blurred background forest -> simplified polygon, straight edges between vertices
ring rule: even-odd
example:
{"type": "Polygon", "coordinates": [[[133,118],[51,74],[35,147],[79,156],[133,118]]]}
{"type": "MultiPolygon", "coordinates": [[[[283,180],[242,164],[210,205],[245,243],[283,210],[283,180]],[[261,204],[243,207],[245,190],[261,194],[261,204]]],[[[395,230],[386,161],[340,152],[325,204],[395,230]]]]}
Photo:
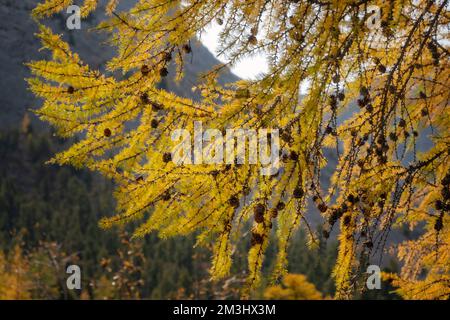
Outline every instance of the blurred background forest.
{"type": "MultiPolygon", "coordinates": [[[[69,142],[57,138],[28,111],[40,104],[28,91],[25,79],[29,74],[24,62],[41,58],[44,53],[39,52],[40,43],[34,36],[36,26],[28,14],[36,4],[36,0],[3,0],[0,6],[0,36],[2,43],[0,51],[0,112],[0,299],[125,299],[129,298],[160,299],[223,299],[238,298],[246,270],[246,252],[251,243],[240,243],[234,263],[233,276],[219,283],[209,283],[208,269],[211,253],[209,248],[193,248],[195,236],[161,240],[154,233],[141,240],[131,240],[126,230],[103,231],[98,228],[98,219],[114,210],[113,187],[112,183],[93,173],[72,168],[46,165],[46,161],[69,142]],[[66,289],[66,265],[78,264],[82,271],[82,290],[71,290],[66,289]]],[[[254,298],[320,298],[333,296],[334,290],[331,272],[336,257],[337,243],[335,238],[321,239],[320,249],[313,251],[308,250],[304,233],[300,231],[295,237],[290,248],[289,273],[305,275],[285,277],[282,286],[267,288],[268,284],[255,293],[254,298]],[[308,293],[300,292],[296,286],[308,293]]],[[[104,40],[101,34],[89,31],[98,21],[102,14],[98,13],[82,23],[82,30],[66,31],[64,14],[48,22],[53,28],[65,33],[64,39],[71,44],[86,62],[101,69],[114,52],[110,47],[96,45],[104,40]]],[[[185,78],[178,84],[169,79],[160,85],[181,95],[194,98],[191,87],[199,73],[219,63],[206,48],[198,43],[193,46],[192,62],[187,65],[185,78]]],[[[360,298],[396,298],[385,283],[383,289],[367,293],[360,298]]],[[[266,272],[274,262],[273,250],[269,249],[265,265],[266,272]]],[[[237,77],[230,73],[223,76],[222,82],[236,81],[237,77]]],[[[387,261],[385,267],[395,272],[399,267],[392,261],[387,261]]],[[[395,235],[405,237],[408,233],[395,235]]]]}

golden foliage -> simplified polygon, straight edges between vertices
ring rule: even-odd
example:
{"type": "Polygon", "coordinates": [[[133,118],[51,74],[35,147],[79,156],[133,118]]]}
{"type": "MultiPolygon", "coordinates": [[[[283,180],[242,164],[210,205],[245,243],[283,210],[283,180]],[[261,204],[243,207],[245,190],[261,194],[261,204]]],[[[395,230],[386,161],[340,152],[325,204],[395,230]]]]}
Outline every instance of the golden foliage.
{"type": "Polygon", "coordinates": [[[283,279],[282,285],[272,286],[267,288],[264,293],[264,298],[271,300],[319,300],[323,299],[322,294],[316,289],[314,285],[307,281],[306,275],[298,274],[286,274],[283,279]]]}
{"type": "Polygon", "coordinates": [[[0,251],[0,300],[52,299],[67,298],[74,293],[68,292],[65,287],[65,265],[69,260],[76,263],[76,258],[72,256],[68,256],[60,250],[60,246],[55,243],[40,242],[38,246],[30,251],[25,251],[20,244],[17,244],[8,251],[0,251]]]}
{"type": "Polygon", "coordinates": [[[4,252],[0,252],[0,300],[24,300],[31,299],[31,293],[32,283],[29,274],[29,263],[23,256],[21,246],[16,245],[7,256],[4,252]]]}
{"type": "MultiPolygon", "coordinates": [[[[286,272],[286,250],[291,236],[301,223],[309,229],[304,213],[307,199],[313,199],[326,221],[324,235],[328,235],[338,219],[341,229],[339,254],[334,273],[339,298],[351,298],[363,266],[361,262],[369,260],[383,250],[392,227],[406,223],[412,228],[441,219],[442,228],[430,228],[422,238],[400,248],[400,258],[407,258],[416,251],[430,257],[434,253],[443,269],[435,270],[430,260],[422,259],[431,281],[448,279],[448,259],[443,248],[448,248],[448,238],[445,234],[449,208],[449,183],[439,183],[449,176],[450,122],[448,103],[449,54],[448,47],[448,1],[371,1],[382,10],[380,25],[374,29],[367,27],[373,16],[365,1],[215,1],[201,0],[191,1],[141,0],[128,11],[116,12],[114,0],[107,7],[108,19],[97,28],[111,34],[111,44],[117,47],[117,55],[109,61],[105,73],[92,69],[58,36],[42,25],[38,36],[54,56],[48,61],[36,61],[29,64],[34,77],[28,80],[32,91],[45,102],[36,114],[56,128],[62,137],[79,136],[81,140],[55,156],[50,162],[89,168],[116,181],[117,216],[102,219],[101,226],[106,227],[146,219],[134,235],[141,236],[156,230],[163,238],[199,231],[198,244],[215,241],[211,272],[213,280],[229,274],[235,241],[245,234],[245,221],[250,220],[256,207],[262,204],[265,209],[259,222],[253,222],[249,255],[248,287],[255,287],[259,282],[262,263],[272,229],[276,230],[279,251],[274,275],[279,278],[286,272]],[[194,120],[201,120],[207,128],[279,128],[281,134],[282,168],[276,178],[259,175],[260,165],[176,165],[164,156],[171,148],[170,132],[181,127],[192,132],[194,120]],[[254,80],[243,80],[222,87],[217,80],[225,65],[218,66],[203,76],[194,89],[202,95],[201,101],[193,101],[158,88],[157,84],[172,71],[170,64],[176,65],[174,77],[180,79],[191,51],[190,43],[212,20],[223,24],[219,50],[225,53],[231,66],[245,56],[265,51],[269,61],[269,71],[254,80]],[[327,191],[321,184],[321,172],[328,162],[325,153],[336,149],[337,166],[327,191]],[[425,134],[433,147],[418,152],[417,141],[425,134]],[[438,237],[439,247],[423,241],[438,237]],[[305,88],[299,100],[301,86],[305,88]]],[[[36,18],[48,17],[66,8],[72,1],[47,0],[32,12],[36,18]]],[[[97,1],[84,1],[83,16],[95,9],[97,1]]],[[[311,244],[317,244],[317,235],[310,233],[311,244]]]]}
{"type": "Polygon", "coordinates": [[[405,299],[434,299],[448,300],[450,296],[450,217],[447,215],[442,217],[446,221],[442,221],[443,227],[438,234],[435,229],[440,223],[438,217],[433,225],[428,226],[428,231],[417,240],[413,241],[408,241],[400,245],[398,255],[400,259],[404,264],[399,275],[393,274],[382,274],[385,279],[391,281],[393,286],[399,288],[395,291],[405,299]]]}

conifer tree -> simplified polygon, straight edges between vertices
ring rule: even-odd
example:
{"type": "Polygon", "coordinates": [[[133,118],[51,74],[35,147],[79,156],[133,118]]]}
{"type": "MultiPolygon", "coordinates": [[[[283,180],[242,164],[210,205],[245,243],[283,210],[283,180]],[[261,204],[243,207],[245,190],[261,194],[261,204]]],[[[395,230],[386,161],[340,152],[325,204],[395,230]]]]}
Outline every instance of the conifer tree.
{"type": "MultiPolygon", "coordinates": [[[[279,278],[286,273],[288,243],[295,230],[302,225],[309,231],[312,246],[319,241],[305,217],[307,200],[313,200],[324,219],[324,237],[328,237],[333,228],[339,229],[339,252],[334,271],[338,298],[352,298],[368,263],[380,262],[375,257],[385,252],[387,239],[393,227],[400,225],[423,231],[418,239],[404,243],[398,249],[399,258],[406,260],[404,270],[392,281],[407,298],[449,298],[450,172],[449,100],[448,0],[389,1],[341,0],[306,1],[140,0],[128,11],[118,12],[116,0],[110,0],[105,8],[109,18],[98,26],[99,30],[110,33],[110,43],[117,48],[117,55],[107,63],[105,72],[92,69],[62,39],[43,24],[42,19],[57,14],[72,4],[72,0],[46,0],[34,9],[33,15],[40,23],[39,39],[52,54],[51,59],[28,63],[35,77],[28,80],[31,90],[44,101],[37,113],[41,119],[50,123],[61,137],[79,136],[81,140],[56,156],[49,162],[88,168],[114,180],[116,184],[117,214],[99,222],[105,228],[138,220],[143,222],[134,234],[140,237],[156,230],[162,238],[199,232],[198,244],[215,243],[210,273],[214,280],[229,274],[235,242],[246,233],[247,221],[251,221],[247,288],[253,288],[260,282],[260,272],[271,231],[276,233],[278,253],[274,276],[279,278]],[[204,127],[220,129],[235,128],[257,129],[271,127],[281,130],[282,167],[275,176],[260,175],[260,164],[175,165],[171,158],[171,132],[180,127],[192,131],[195,120],[203,122],[204,127]],[[219,52],[229,61],[202,75],[194,89],[201,94],[200,102],[181,97],[156,86],[167,76],[180,79],[192,53],[191,42],[211,23],[222,25],[219,52]],[[242,58],[262,51],[268,56],[269,70],[254,80],[243,80],[223,86],[218,81],[219,74],[242,58]],[[338,163],[327,189],[321,183],[321,174],[328,160],[324,155],[326,148],[334,150],[338,163]],[[431,147],[419,149],[419,139],[428,141],[431,147]],[[426,271],[425,279],[418,277],[421,269],[426,271]]],[[[81,8],[81,17],[87,17],[98,5],[98,0],[85,0],[81,8]]]]}

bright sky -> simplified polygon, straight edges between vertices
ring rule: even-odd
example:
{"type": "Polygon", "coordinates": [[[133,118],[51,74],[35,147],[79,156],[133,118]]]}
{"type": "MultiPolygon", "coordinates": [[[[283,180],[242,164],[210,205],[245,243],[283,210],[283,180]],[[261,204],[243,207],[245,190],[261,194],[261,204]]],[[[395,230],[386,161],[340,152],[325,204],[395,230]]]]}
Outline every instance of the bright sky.
{"type": "MultiPolygon", "coordinates": [[[[255,79],[258,74],[262,73],[267,72],[268,68],[265,56],[261,55],[257,55],[243,59],[232,68],[232,72],[241,78],[246,79],[255,79]]],[[[201,36],[201,41],[209,50],[214,56],[222,62],[226,63],[227,62],[223,56],[218,57],[217,53],[219,34],[222,27],[215,22],[213,22],[206,30],[201,36]]]]}

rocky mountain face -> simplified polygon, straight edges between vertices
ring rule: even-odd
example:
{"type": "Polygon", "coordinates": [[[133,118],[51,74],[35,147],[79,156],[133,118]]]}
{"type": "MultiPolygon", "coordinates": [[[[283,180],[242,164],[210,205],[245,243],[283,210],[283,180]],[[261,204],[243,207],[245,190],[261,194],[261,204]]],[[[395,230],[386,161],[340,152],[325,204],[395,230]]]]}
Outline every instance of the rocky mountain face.
{"type": "MultiPolygon", "coordinates": [[[[30,16],[30,12],[36,6],[37,0],[2,0],[0,7],[0,37],[1,41],[0,52],[0,85],[1,89],[0,100],[0,109],[1,113],[0,128],[17,127],[26,110],[39,108],[40,103],[27,88],[26,78],[30,76],[29,70],[24,63],[34,60],[41,59],[49,55],[47,51],[39,51],[41,45],[35,34],[38,30],[37,24],[30,16]]],[[[45,22],[47,25],[51,26],[55,33],[62,34],[64,38],[80,56],[86,62],[93,68],[101,69],[104,64],[114,55],[116,49],[106,44],[107,35],[92,30],[103,17],[101,5],[98,10],[86,20],[82,20],[81,30],[67,30],[66,25],[66,19],[69,15],[64,12],[45,22]]],[[[220,63],[207,48],[194,40],[192,56],[186,61],[185,76],[181,82],[176,83],[170,79],[163,85],[169,90],[186,97],[195,98],[191,89],[199,74],[220,63]]],[[[239,79],[230,72],[225,72],[221,77],[221,82],[232,82],[239,79]]],[[[38,126],[45,127],[40,121],[35,121],[38,126]]],[[[127,1],[124,6],[130,6],[131,2],[127,1]]]]}

